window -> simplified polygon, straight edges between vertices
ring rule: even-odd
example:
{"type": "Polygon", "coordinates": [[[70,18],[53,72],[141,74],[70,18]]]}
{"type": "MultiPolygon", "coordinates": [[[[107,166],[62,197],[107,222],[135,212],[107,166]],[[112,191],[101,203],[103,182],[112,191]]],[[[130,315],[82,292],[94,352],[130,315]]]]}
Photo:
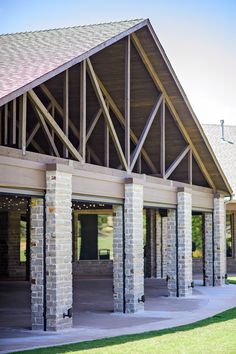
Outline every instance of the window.
{"type": "Polygon", "coordinates": [[[202,215],[192,215],[192,254],[193,258],[202,258],[203,256],[203,241],[202,222],[202,215]]]}
{"type": "Polygon", "coordinates": [[[234,222],[233,215],[234,214],[228,213],[226,215],[226,251],[227,257],[232,257],[233,255],[233,235],[234,225],[233,220],[234,222]]]}
{"type": "Polygon", "coordinates": [[[27,223],[26,218],[23,214],[21,217],[20,226],[20,262],[26,262],[26,250],[27,244],[26,240],[27,228],[27,223]]]}

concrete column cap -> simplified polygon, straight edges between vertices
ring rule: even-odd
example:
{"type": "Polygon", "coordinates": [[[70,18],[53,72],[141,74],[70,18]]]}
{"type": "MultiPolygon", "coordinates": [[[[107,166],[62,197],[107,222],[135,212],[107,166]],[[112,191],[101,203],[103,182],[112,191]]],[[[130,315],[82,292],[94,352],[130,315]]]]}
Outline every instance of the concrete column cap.
{"type": "Polygon", "coordinates": [[[177,189],[177,193],[181,192],[188,193],[192,194],[192,188],[190,187],[178,187],[177,189]]]}
{"type": "Polygon", "coordinates": [[[62,172],[70,174],[73,174],[74,169],[73,166],[61,164],[55,163],[53,164],[47,164],[46,167],[46,171],[55,171],[62,172]]]}

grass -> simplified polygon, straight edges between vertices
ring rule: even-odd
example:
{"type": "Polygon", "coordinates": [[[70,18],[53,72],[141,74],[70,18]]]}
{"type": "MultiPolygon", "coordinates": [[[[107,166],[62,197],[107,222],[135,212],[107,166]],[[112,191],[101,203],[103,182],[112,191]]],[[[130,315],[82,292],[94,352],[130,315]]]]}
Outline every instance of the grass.
{"type": "Polygon", "coordinates": [[[236,286],[236,277],[228,277],[228,280],[230,284],[235,284],[236,286]]]}
{"type": "Polygon", "coordinates": [[[92,341],[68,345],[26,351],[23,353],[32,354],[43,354],[76,353],[83,354],[131,354],[146,353],[150,354],[154,353],[163,354],[209,354],[236,354],[236,338],[235,334],[236,326],[236,307],[209,318],[192,324],[164,330],[150,332],[139,334],[122,336],[92,341]]]}

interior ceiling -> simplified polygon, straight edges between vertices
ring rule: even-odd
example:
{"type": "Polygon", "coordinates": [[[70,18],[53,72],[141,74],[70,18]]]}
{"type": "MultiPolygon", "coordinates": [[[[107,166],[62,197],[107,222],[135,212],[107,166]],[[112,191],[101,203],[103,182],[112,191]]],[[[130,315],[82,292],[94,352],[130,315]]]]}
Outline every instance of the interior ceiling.
{"type": "MultiPolygon", "coordinates": [[[[139,139],[144,128],[147,119],[160,93],[157,89],[133,45],[131,45],[131,128],[139,139]]],[[[124,116],[125,70],[125,45],[126,37],[116,43],[104,49],[91,57],[91,62],[98,77],[102,82],[113,99],[121,112],[124,116]]],[[[166,170],[187,145],[176,123],[167,107],[166,108],[166,170]]],[[[80,104],[80,63],[69,69],[69,116],[75,127],[79,130],[80,104]]],[[[157,173],[160,173],[160,108],[145,141],[144,148],[155,166],[157,173]]],[[[91,163],[104,165],[105,120],[102,114],[88,142],[89,146],[95,151],[101,163],[91,158],[91,163]]],[[[87,73],[86,88],[87,102],[86,108],[87,128],[91,123],[92,119],[100,107],[88,74],[87,73]]],[[[64,72],[48,80],[45,84],[59,103],[63,108],[63,82],[64,72]]],[[[152,62],[158,62],[159,58],[151,40],[147,28],[138,31],[138,35],[152,62]]],[[[170,179],[184,182],[188,182],[188,162],[186,156],[170,177],[170,179]]],[[[45,154],[51,154],[52,150],[41,127],[33,139],[45,154]]],[[[209,186],[195,160],[193,158],[193,185],[209,186]]],[[[31,133],[38,121],[31,104],[28,99],[27,108],[28,117],[27,124],[28,135],[31,133]]],[[[110,136],[110,146],[109,150],[110,168],[122,168],[114,145],[110,136]]],[[[121,146],[124,152],[124,129],[112,111],[110,110],[111,117],[117,133],[121,146]]],[[[178,108],[177,88],[169,84],[169,93],[172,100],[176,103],[180,116],[186,116],[186,112],[178,108]]],[[[46,107],[50,103],[38,86],[35,91],[46,107]]],[[[141,161],[141,173],[153,174],[142,156],[141,161]]],[[[80,145],[78,139],[70,129],[69,138],[76,148],[80,145]]],[[[61,156],[64,148],[59,140],[55,135],[55,143],[61,156]]],[[[62,119],[59,114],[55,112],[55,119],[61,128],[63,128],[62,119]]],[[[167,77],[161,75],[160,66],[156,66],[161,79],[169,82],[167,77]]],[[[35,144],[31,143],[26,150],[37,151],[35,144]]],[[[184,118],[187,128],[193,119],[184,118]]],[[[138,172],[138,161],[133,171],[138,172]]],[[[131,154],[135,146],[131,141],[131,154]]],[[[199,146],[199,138],[195,136],[199,146]]]]}

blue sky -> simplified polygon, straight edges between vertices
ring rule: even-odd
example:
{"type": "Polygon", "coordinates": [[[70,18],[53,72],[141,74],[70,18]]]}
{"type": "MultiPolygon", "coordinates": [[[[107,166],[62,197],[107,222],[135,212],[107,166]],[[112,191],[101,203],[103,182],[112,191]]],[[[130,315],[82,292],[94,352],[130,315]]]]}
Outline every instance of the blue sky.
{"type": "Polygon", "coordinates": [[[202,123],[218,123],[220,119],[224,119],[226,124],[236,124],[236,0],[230,0],[197,0],[148,0],[144,1],[134,0],[105,1],[47,0],[36,1],[32,0],[0,0],[0,33],[16,32],[103,22],[107,22],[125,19],[140,18],[150,18],[151,21],[185,91],[195,112],[202,123]]]}

